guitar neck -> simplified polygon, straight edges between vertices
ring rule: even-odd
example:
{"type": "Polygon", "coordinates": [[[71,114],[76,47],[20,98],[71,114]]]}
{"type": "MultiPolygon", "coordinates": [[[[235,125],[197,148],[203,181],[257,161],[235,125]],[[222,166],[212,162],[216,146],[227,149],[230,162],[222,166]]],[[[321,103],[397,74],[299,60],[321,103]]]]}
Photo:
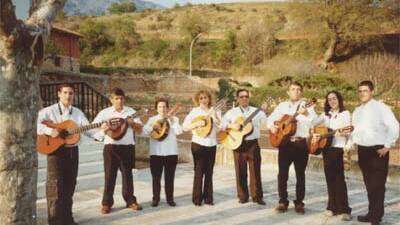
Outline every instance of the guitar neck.
{"type": "Polygon", "coordinates": [[[248,124],[248,123],[252,121],[252,120],[258,113],[259,112],[261,111],[261,108],[257,108],[248,118],[247,117],[244,123],[244,126],[248,124]]]}
{"type": "Polygon", "coordinates": [[[75,134],[82,133],[86,131],[100,127],[104,122],[100,122],[98,123],[94,123],[87,125],[79,127],[75,129],[68,133],[72,134],[75,134]]]}

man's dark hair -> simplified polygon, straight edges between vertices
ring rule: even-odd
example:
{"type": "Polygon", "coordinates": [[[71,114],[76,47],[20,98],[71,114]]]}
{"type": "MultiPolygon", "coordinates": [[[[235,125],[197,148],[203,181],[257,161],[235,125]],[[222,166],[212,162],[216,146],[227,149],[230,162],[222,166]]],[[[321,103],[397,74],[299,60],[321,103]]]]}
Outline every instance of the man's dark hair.
{"type": "Polygon", "coordinates": [[[111,92],[111,96],[120,96],[125,97],[125,93],[121,88],[117,87],[116,87],[112,89],[111,92]]]}
{"type": "Polygon", "coordinates": [[[374,89],[374,84],[369,80],[363,80],[365,81],[361,81],[358,85],[358,87],[363,86],[367,86],[370,90],[371,91],[375,90],[374,89]]]}

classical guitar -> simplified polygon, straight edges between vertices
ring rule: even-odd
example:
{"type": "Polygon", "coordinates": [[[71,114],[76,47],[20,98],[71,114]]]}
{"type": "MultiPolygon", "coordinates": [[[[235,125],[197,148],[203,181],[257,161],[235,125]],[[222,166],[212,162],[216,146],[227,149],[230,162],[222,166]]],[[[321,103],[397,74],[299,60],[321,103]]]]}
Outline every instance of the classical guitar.
{"type": "Polygon", "coordinates": [[[66,144],[69,145],[73,145],[79,142],[80,138],[80,133],[84,132],[88,130],[100,127],[103,122],[95,123],[79,127],[73,120],[67,120],[61,123],[54,123],[50,121],[44,121],[41,123],[51,128],[56,129],[60,134],[56,137],[52,137],[48,135],[37,135],[37,152],[44,154],[50,154],[57,150],[60,147],[66,144]]]}
{"type": "MultiPolygon", "coordinates": [[[[286,142],[290,137],[296,133],[297,126],[297,122],[296,118],[299,114],[298,112],[299,106],[294,115],[290,115],[286,114],[284,115],[278,120],[274,122],[274,125],[277,126],[277,132],[275,133],[269,132],[269,140],[270,144],[274,147],[279,147],[282,142],[286,142]]],[[[308,108],[316,104],[317,99],[313,98],[312,97],[311,101],[307,102],[304,108],[308,108]]]]}
{"type": "Polygon", "coordinates": [[[204,115],[198,116],[193,119],[191,123],[193,124],[198,122],[200,121],[204,121],[205,125],[203,126],[198,127],[192,130],[192,133],[200,137],[204,138],[208,136],[211,132],[213,127],[213,123],[214,123],[212,115],[217,111],[221,110],[225,105],[227,101],[225,98],[223,98],[216,103],[214,107],[212,107],[206,115],[204,115]]]}
{"type": "Polygon", "coordinates": [[[223,147],[227,149],[234,150],[238,148],[242,143],[244,138],[252,133],[253,131],[252,119],[262,110],[261,108],[257,108],[253,113],[251,113],[249,117],[245,118],[242,116],[238,117],[234,122],[240,125],[240,127],[238,130],[234,129],[228,128],[223,131],[218,132],[217,139],[218,137],[219,142],[223,147]]]}
{"type": "Polygon", "coordinates": [[[166,117],[158,120],[153,124],[153,130],[150,134],[150,137],[154,139],[159,141],[163,141],[168,135],[170,127],[170,125],[168,121],[168,118],[170,118],[176,114],[180,109],[182,107],[181,104],[178,103],[177,105],[168,112],[166,117]],[[154,129],[154,127],[157,127],[157,129],[154,129]]]}
{"type": "Polygon", "coordinates": [[[325,126],[321,125],[322,126],[317,126],[311,129],[310,132],[310,138],[308,142],[308,149],[310,154],[318,154],[325,148],[331,146],[333,140],[333,136],[334,136],[336,132],[349,132],[353,131],[354,127],[350,125],[339,129],[333,129],[335,130],[330,129],[325,126]],[[320,138],[319,140],[312,138],[314,134],[319,134],[320,138]]]}

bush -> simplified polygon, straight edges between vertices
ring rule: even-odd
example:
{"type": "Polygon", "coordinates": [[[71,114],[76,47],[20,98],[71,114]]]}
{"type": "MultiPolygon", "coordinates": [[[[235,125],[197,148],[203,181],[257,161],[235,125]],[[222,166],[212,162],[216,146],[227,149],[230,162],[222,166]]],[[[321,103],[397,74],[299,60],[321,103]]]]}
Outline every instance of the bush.
{"type": "Polygon", "coordinates": [[[276,53],[276,47],[277,41],[275,37],[275,30],[271,30],[263,23],[253,23],[248,25],[240,32],[239,39],[239,43],[240,52],[242,56],[247,63],[251,65],[256,65],[262,63],[265,59],[269,59],[273,57],[276,53]]]}
{"type": "Polygon", "coordinates": [[[118,14],[134,12],[136,11],[136,8],[135,3],[126,1],[125,2],[119,3],[113,3],[109,6],[108,10],[110,14],[118,14]]]}
{"type": "Polygon", "coordinates": [[[85,37],[81,41],[81,46],[82,52],[93,55],[97,55],[101,53],[106,49],[111,46],[113,46],[115,41],[112,36],[111,36],[106,32],[107,28],[105,23],[92,20],[88,20],[80,25],[79,32],[85,37]]]}

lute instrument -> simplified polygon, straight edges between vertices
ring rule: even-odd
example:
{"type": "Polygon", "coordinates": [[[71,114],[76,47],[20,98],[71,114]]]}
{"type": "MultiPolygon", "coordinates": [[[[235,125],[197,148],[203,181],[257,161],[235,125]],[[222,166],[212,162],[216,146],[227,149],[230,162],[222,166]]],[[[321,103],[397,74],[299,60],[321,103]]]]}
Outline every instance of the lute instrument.
{"type": "Polygon", "coordinates": [[[211,132],[213,128],[213,123],[215,122],[212,116],[215,112],[221,110],[225,105],[227,101],[224,97],[223,99],[219,100],[208,112],[206,115],[203,115],[195,117],[191,122],[191,125],[200,121],[204,121],[204,126],[197,127],[192,130],[192,133],[200,137],[204,138],[208,136],[211,132]]]}
{"type": "Polygon", "coordinates": [[[177,105],[168,112],[166,117],[158,120],[154,122],[152,132],[150,133],[150,137],[158,141],[163,141],[168,135],[170,128],[170,124],[168,120],[168,118],[172,117],[173,116],[179,111],[182,106],[178,103],[177,105]],[[156,129],[154,129],[154,127],[159,127],[156,129]]]}

